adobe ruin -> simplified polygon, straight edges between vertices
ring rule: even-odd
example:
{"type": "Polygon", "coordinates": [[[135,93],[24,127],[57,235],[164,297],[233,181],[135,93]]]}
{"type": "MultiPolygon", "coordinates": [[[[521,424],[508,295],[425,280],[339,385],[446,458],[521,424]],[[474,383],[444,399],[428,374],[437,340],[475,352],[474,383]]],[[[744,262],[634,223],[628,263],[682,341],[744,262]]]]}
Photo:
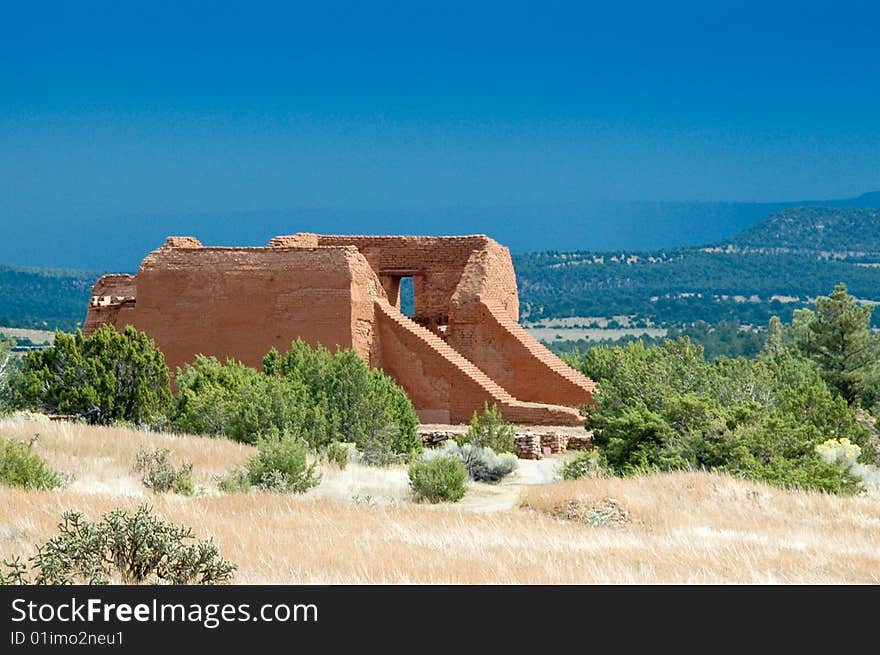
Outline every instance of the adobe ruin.
{"type": "Polygon", "coordinates": [[[85,326],[87,335],[106,322],[120,329],[129,324],[147,333],[164,353],[172,372],[201,353],[260,367],[263,357],[273,346],[283,353],[297,337],[313,345],[352,348],[372,366],[383,369],[405,389],[424,423],[466,423],[486,402],[497,405],[507,420],[523,424],[579,425],[584,422],[577,408],[592,403],[593,382],[563,363],[518,324],[519,304],[514,270],[509,250],[487,236],[435,237],[403,236],[332,236],[303,233],[273,238],[266,247],[205,247],[193,237],[171,237],[143,260],[137,275],[105,275],[94,285],[85,326]],[[413,279],[415,309],[411,319],[400,312],[400,281],[407,276],[413,279]]]}

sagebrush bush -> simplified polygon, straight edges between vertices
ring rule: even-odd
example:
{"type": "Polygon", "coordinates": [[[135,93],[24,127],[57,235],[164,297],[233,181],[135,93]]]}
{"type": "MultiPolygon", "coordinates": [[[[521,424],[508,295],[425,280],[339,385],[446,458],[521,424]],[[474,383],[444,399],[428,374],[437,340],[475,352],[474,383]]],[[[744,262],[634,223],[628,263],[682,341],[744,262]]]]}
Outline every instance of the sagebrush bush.
{"type": "Polygon", "coordinates": [[[193,495],[195,490],[192,475],[193,465],[187,461],[175,467],[169,460],[170,449],[157,449],[152,451],[139,451],[136,456],[134,468],[138,472],[142,474],[141,480],[144,485],[156,493],[164,493],[172,491],[182,495],[193,495]]]}
{"type": "Polygon", "coordinates": [[[51,489],[59,487],[62,481],[58,473],[50,469],[46,463],[32,450],[36,437],[27,443],[19,440],[7,440],[0,438],[0,484],[31,489],[51,489]]]}
{"type": "Polygon", "coordinates": [[[518,462],[516,456],[510,453],[497,454],[489,447],[478,447],[471,444],[458,445],[455,441],[446,441],[443,445],[432,450],[425,450],[423,458],[430,461],[439,457],[454,457],[464,464],[471,480],[481,482],[496,483],[511,473],[517,468],[518,462]]]}
{"type": "Polygon", "coordinates": [[[477,447],[466,443],[460,448],[463,461],[472,480],[482,482],[496,483],[517,469],[518,461],[514,454],[507,452],[498,454],[488,447],[477,447]]]}
{"type": "Polygon", "coordinates": [[[150,583],[173,584],[217,584],[230,582],[237,566],[219,556],[219,551],[213,540],[196,541],[191,528],[171,523],[153,515],[150,507],[142,504],[132,515],[119,508],[104,515],[99,522],[91,523],[78,512],[65,512],[58,527],[58,534],[37,548],[37,553],[29,559],[27,564],[19,558],[5,563],[8,571],[0,576],[0,583],[51,585],[82,584],[109,584],[112,580],[128,584],[150,583]]]}
{"type": "Polygon", "coordinates": [[[505,421],[496,405],[490,406],[486,402],[483,413],[474,412],[467,433],[458,437],[457,442],[462,445],[469,444],[482,448],[489,448],[498,453],[513,453],[515,449],[515,426],[505,421]]]}
{"type": "Polygon", "coordinates": [[[433,503],[444,502],[457,502],[465,495],[468,472],[464,464],[457,458],[450,456],[439,456],[428,459],[420,458],[410,463],[408,475],[410,484],[414,497],[418,500],[425,500],[433,503]]]}
{"type": "Polygon", "coordinates": [[[309,461],[309,447],[304,441],[289,433],[274,433],[257,440],[257,451],[250,458],[247,465],[248,476],[251,484],[265,490],[283,493],[302,493],[320,484],[321,476],[317,471],[316,463],[309,461]]]}

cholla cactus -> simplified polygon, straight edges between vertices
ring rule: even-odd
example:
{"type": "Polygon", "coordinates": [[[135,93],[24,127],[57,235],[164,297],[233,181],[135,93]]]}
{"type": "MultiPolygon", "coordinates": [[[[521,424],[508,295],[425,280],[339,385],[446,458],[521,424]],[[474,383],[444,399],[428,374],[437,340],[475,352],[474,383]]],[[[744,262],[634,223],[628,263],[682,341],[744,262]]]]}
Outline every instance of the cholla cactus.
{"type": "Polygon", "coordinates": [[[822,443],[816,446],[816,451],[829,463],[839,463],[847,470],[852,468],[856,463],[861,453],[861,449],[858,445],[853,443],[847,438],[829,439],[822,443]]]}

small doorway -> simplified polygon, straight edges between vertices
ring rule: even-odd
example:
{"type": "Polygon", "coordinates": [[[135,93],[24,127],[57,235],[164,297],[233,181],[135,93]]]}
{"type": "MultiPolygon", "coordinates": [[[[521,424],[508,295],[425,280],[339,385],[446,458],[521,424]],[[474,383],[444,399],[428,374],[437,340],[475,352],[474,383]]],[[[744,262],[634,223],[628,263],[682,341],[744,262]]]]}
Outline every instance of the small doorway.
{"type": "Polygon", "coordinates": [[[406,316],[413,318],[415,314],[415,302],[413,277],[409,276],[400,278],[399,293],[400,311],[406,316]]]}

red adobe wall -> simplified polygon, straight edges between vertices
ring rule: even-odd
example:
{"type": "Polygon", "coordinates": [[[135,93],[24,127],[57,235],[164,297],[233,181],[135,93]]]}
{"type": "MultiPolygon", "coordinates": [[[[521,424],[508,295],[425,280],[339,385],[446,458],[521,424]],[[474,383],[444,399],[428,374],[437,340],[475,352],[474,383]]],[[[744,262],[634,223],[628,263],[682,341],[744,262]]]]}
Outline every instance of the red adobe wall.
{"type": "Polygon", "coordinates": [[[517,324],[519,306],[514,269],[508,249],[485,236],[417,237],[325,236],[305,233],[275,237],[266,248],[209,248],[190,237],[173,237],[145,258],[136,276],[104,276],[94,287],[85,329],[88,335],[104,322],[121,328],[130,323],[154,339],[172,370],[202,354],[234,358],[257,368],[272,346],[283,352],[298,337],[313,345],[352,347],[373,366],[385,369],[408,393],[424,422],[466,421],[487,402],[496,404],[509,421],[549,425],[579,425],[584,421],[576,408],[592,402],[593,383],[564,364],[517,324]],[[413,276],[415,287],[415,321],[403,316],[397,307],[400,277],[413,276]]]}
{"type": "Polygon", "coordinates": [[[420,323],[445,323],[451,309],[451,301],[472,253],[484,247],[492,240],[482,235],[455,237],[318,235],[318,243],[322,246],[356,246],[388,289],[393,286],[386,273],[413,277],[415,304],[414,318],[420,323]]]}
{"type": "Polygon", "coordinates": [[[125,274],[104,275],[93,287],[91,298],[86,320],[83,328],[85,334],[89,335],[102,324],[109,323],[116,325],[124,325],[131,322],[131,314],[135,308],[136,284],[136,277],[125,274]]]}
{"type": "MultiPolygon", "coordinates": [[[[124,317],[112,317],[91,306],[86,323],[88,333],[103,320],[110,320],[120,329],[126,322],[147,333],[164,353],[171,369],[193,360],[197,353],[216,356],[222,360],[231,357],[258,368],[266,354],[273,346],[284,352],[298,336],[312,345],[354,347],[361,356],[369,360],[373,337],[373,292],[380,284],[355,248],[225,248],[181,247],[172,241],[147,256],[136,277],[136,301],[124,317]]],[[[109,283],[104,278],[95,289],[109,283]]]]}

